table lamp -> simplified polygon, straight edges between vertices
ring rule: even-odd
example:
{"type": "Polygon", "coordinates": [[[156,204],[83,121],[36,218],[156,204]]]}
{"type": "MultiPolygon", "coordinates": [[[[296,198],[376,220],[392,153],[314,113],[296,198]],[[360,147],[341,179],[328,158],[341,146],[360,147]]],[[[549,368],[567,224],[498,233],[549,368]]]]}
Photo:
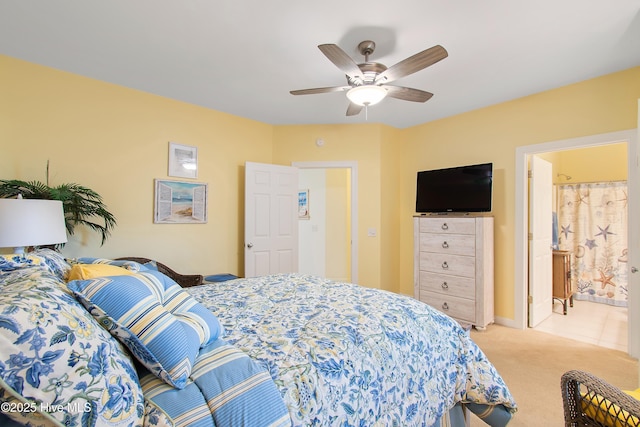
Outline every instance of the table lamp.
{"type": "Polygon", "coordinates": [[[27,199],[8,199],[0,198],[0,248],[13,247],[16,254],[24,253],[25,247],[32,246],[52,245],[67,242],[67,238],[64,214],[62,202],[57,200],[27,199]]]}

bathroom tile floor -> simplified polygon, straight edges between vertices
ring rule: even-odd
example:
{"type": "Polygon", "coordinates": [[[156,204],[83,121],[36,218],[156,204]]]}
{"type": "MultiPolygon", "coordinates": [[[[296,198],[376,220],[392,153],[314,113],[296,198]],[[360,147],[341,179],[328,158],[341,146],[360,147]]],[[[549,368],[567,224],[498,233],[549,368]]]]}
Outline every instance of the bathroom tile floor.
{"type": "Polygon", "coordinates": [[[560,302],[555,301],[552,315],[537,326],[535,330],[572,339],[626,352],[628,344],[627,308],[589,302],[574,300],[574,307],[568,307],[567,316],[563,315],[563,308],[560,302]]]}

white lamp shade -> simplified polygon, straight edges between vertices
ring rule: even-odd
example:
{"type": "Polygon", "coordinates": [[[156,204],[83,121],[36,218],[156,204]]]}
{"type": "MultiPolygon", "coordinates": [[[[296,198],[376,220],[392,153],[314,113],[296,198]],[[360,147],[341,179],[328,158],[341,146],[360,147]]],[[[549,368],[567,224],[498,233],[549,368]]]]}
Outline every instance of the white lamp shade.
{"type": "Polygon", "coordinates": [[[375,85],[361,85],[350,89],[347,93],[348,99],[353,103],[362,106],[368,106],[376,104],[386,97],[388,91],[383,87],[375,85]]]}
{"type": "Polygon", "coordinates": [[[0,199],[0,247],[19,247],[48,245],[68,242],[67,238],[62,201],[52,200],[30,199],[0,199]]]}

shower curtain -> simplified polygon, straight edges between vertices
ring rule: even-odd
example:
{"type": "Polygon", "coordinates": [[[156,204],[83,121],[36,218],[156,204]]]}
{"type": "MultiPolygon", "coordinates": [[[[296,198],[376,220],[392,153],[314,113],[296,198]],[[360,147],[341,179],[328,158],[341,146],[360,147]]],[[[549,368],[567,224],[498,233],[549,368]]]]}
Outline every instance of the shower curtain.
{"type": "Polygon", "coordinates": [[[558,233],[560,250],[572,251],[572,265],[571,269],[575,300],[586,300],[618,306],[627,306],[628,284],[627,251],[627,225],[628,221],[627,198],[627,181],[620,182],[587,183],[558,186],[558,216],[559,228],[558,233]]]}

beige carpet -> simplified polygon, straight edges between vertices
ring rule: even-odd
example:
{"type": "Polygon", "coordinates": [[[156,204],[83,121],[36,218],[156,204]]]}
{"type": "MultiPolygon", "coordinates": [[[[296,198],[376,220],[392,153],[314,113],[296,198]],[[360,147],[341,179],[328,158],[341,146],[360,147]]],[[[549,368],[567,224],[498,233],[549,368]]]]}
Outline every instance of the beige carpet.
{"type": "MultiPolygon", "coordinates": [[[[499,371],[513,395],[518,405],[518,411],[509,425],[510,427],[551,426],[563,426],[564,422],[560,386],[561,375],[568,370],[577,369],[590,372],[623,389],[635,389],[639,387],[638,370],[638,361],[629,357],[626,353],[559,337],[530,329],[520,330],[491,324],[484,333],[472,329],[471,336],[499,371]]],[[[472,417],[471,427],[486,425],[476,417],[472,417]]]]}

